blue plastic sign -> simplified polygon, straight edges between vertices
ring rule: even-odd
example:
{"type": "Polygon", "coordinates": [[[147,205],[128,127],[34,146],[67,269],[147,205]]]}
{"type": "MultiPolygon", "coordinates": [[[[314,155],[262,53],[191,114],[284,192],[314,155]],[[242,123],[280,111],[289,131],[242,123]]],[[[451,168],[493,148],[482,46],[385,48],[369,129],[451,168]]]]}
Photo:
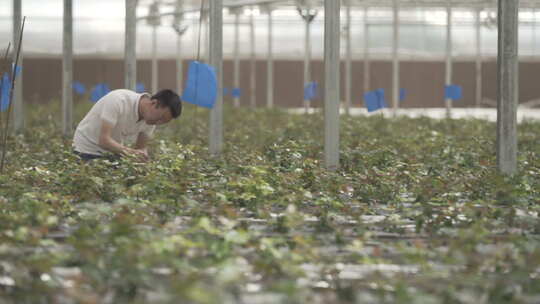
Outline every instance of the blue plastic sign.
{"type": "Polygon", "coordinates": [[[401,102],[405,100],[407,95],[407,90],[405,88],[401,88],[400,91],[399,101],[401,102]]]}
{"type": "Polygon", "coordinates": [[[379,105],[377,93],[374,91],[370,91],[364,94],[364,99],[365,105],[369,113],[377,110],[379,109],[379,105]]]}
{"type": "Polygon", "coordinates": [[[383,108],[388,107],[387,106],[384,95],[385,94],[384,89],[376,89],[378,90],[368,92],[364,94],[364,98],[366,107],[368,111],[369,112],[373,112],[383,108]]]}
{"type": "Polygon", "coordinates": [[[381,88],[382,89],[377,89],[376,91],[378,98],[379,107],[382,108],[386,108],[387,106],[387,104],[385,98],[385,90],[381,88]]]}
{"type": "Polygon", "coordinates": [[[455,85],[447,85],[449,86],[445,86],[445,98],[453,100],[458,100],[462,98],[462,90],[461,86],[455,85]]]}
{"type": "MultiPolygon", "coordinates": [[[[1,80],[0,81],[0,112],[3,112],[7,110],[9,106],[10,99],[11,83],[11,78],[9,74],[8,73],[4,73],[1,80]]],[[[22,70],[22,66],[16,66],[15,69],[15,77],[19,75],[22,70]]],[[[12,64],[12,69],[14,65],[15,64],[12,64]]]]}
{"type": "Polygon", "coordinates": [[[241,96],[241,89],[239,88],[233,88],[231,92],[232,97],[236,98],[240,98],[241,96]]]}
{"type": "Polygon", "coordinates": [[[213,108],[217,97],[218,91],[217,80],[214,67],[197,61],[192,61],[189,66],[185,88],[181,98],[182,100],[202,107],[213,108]]]}
{"type": "Polygon", "coordinates": [[[145,85],[143,83],[139,82],[140,83],[136,83],[136,87],[135,91],[138,93],[144,93],[146,90],[145,85]]]}
{"type": "Polygon", "coordinates": [[[84,95],[86,92],[86,87],[82,83],[78,81],[74,81],[72,84],[72,87],[76,94],[80,95],[84,95]]]}
{"type": "Polygon", "coordinates": [[[304,100],[312,100],[316,98],[317,96],[317,89],[318,85],[317,82],[311,82],[307,84],[304,89],[304,100]]]}
{"type": "Polygon", "coordinates": [[[8,73],[4,73],[1,80],[0,87],[1,88],[0,93],[0,112],[3,112],[7,110],[9,105],[9,100],[11,84],[11,80],[8,73]]]}
{"type": "Polygon", "coordinates": [[[108,85],[104,83],[100,83],[93,89],[91,93],[90,100],[95,103],[96,102],[111,91],[108,85]]]}

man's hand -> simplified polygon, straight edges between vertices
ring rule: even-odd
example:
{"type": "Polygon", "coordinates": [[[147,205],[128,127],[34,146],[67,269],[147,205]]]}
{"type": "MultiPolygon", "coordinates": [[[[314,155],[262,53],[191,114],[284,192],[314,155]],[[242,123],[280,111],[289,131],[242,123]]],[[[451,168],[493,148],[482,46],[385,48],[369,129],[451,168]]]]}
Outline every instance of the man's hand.
{"type": "Polygon", "coordinates": [[[143,162],[147,162],[149,159],[148,153],[147,153],[146,149],[134,149],[126,147],[122,152],[122,154],[127,156],[136,158],[139,161],[143,162]]]}
{"type": "Polygon", "coordinates": [[[106,120],[102,120],[101,135],[100,133],[99,145],[103,148],[109,151],[123,155],[128,157],[132,157],[141,162],[147,162],[149,158],[146,147],[147,138],[143,133],[139,133],[139,134],[135,148],[130,148],[123,145],[115,141],[111,136],[112,130],[114,126],[106,120]]]}

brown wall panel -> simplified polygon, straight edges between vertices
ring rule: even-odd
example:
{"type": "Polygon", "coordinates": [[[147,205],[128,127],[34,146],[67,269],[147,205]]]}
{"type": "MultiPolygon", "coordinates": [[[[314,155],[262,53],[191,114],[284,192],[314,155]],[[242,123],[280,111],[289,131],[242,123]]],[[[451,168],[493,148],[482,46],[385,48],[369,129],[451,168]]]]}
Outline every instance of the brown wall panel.
{"type": "MultiPolygon", "coordinates": [[[[400,66],[401,87],[407,89],[407,99],[400,105],[404,107],[444,107],[444,80],[445,66],[443,61],[401,61],[400,66]]],[[[27,103],[43,103],[61,98],[61,58],[24,58],[24,98],[27,103]]],[[[303,61],[276,60],[274,65],[275,79],[274,103],[278,106],[291,107],[301,107],[303,96],[303,61]]],[[[90,87],[100,82],[107,82],[112,89],[122,88],[124,81],[124,65],[121,59],[85,59],[79,58],[74,60],[74,79],[90,87]]],[[[471,61],[460,61],[453,64],[454,73],[453,82],[463,87],[463,99],[454,103],[455,107],[472,107],[475,103],[475,63],[471,61]]],[[[539,97],[538,75],[540,70],[540,62],[521,62],[520,67],[520,101],[524,102],[539,97]]],[[[371,61],[370,89],[385,88],[387,102],[391,104],[392,66],[390,61],[371,61]]],[[[496,101],[497,93],[497,72],[496,62],[492,60],[483,62],[483,96],[496,101]]],[[[352,67],[352,104],[356,107],[363,107],[363,61],[354,61],[352,67]]],[[[159,88],[176,88],[175,61],[171,59],[159,60],[159,88]]],[[[256,64],[256,96],[257,106],[266,106],[266,62],[260,59],[256,64]]],[[[319,82],[319,97],[311,103],[317,108],[323,105],[324,67],[322,61],[313,61],[311,68],[311,80],[319,82]]],[[[242,90],[241,105],[249,106],[250,90],[250,62],[244,59],[240,64],[241,74],[240,80],[242,90]]],[[[148,91],[151,89],[151,60],[139,60],[137,66],[138,81],[144,83],[148,91]]],[[[223,64],[224,69],[223,78],[225,88],[233,88],[233,62],[227,59],[223,64]]],[[[341,83],[342,91],[342,101],[344,98],[344,64],[342,63],[341,83]]],[[[184,62],[184,82],[186,78],[189,60],[184,62]]],[[[225,96],[224,103],[232,103],[231,96],[225,96]]]]}

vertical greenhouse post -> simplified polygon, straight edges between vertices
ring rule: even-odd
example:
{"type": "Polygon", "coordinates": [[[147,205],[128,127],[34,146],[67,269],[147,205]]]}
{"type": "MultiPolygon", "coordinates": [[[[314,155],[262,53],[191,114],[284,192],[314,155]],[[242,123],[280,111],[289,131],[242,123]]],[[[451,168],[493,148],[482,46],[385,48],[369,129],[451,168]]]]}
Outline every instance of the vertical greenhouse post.
{"type": "MultiPolygon", "coordinates": [[[[445,81],[445,85],[448,86],[452,84],[452,4],[451,0],[447,1],[447,11],[446,44],[446,54],[445,81]]],[[[449,98],[445,98],[446,111],[446,115],[449,119],[451,116],[452,100],[449,98]]]]}
{"type": "Polygon", "coordinates": [[[532,10],[533,19],[532,30],[532,38],[533,43],[532,50],[533,56],[537,57],[536,56],[537,40],[537,4],[534,4],[534,6],[532,10]]]}
{"type": "Polygon", "coordinates": [[[151,87],[152,93],[156,93],[158,89],[159,74],[158,69],[158,63],[157,42],[157,38],[158,40],[157,33],[158,27],[161,25],[159,13],[159,2],[153,2],[150,6],[149,16],[148,23],[152,28],[152,48],[151,71],[151,79],[152,77],[151,87]]]}
{"type": "Polygon", "coordinates": [[[351,23],[351,0],[347,0],[346,15],[346,53],[345,76],[345,111],[347,115],[350,115],[351,99],[351,94],[352,86],[351,82],[352,70],[352,58],[351,23]]]}
{"type": "Polygon", "coordinates": [[[475,19],[476,17],[476,94],[475,103],[477,109],[481,106],[482,98],[482,63],[481,34],[481,9],[477,9],[475,19]]]}
{"type": "Polygon", "coordinates": [[[324,109],[325,131],[325,147],[324,152],[326,169],[334,171],[339,167],[339,113],[340,91],[340,5],[340,1],[330,0],[325,0],[324,43],[325,86],[324,92],[324,99],[325,105],[324,109]]]}
{"type": "Polygon", "coordinates": [[[519,89],[518,76],[519,69],[518,62],[518,24],[519,0],[498,0],[498,93],[497,146],[497,162],[499,171],[504,174],[513,175],[517,170],[517,123],[516,120],[519,89]]]}
{"type": "Polygon", "coordinates": [[[182,29],[182,24],[183,19],[182,14],[182,2],[178,0],[176,7],[175,23],[178,27],[179,32],[177,33],[176,48],[176,90],[178,94],[182,94],[181,93],[183,86],[182,81],[183,83],[183,71],[182,38],[185,29],[182,29]]]}
{"type": "MultiPolygon", "coordinates": [[[[24,125],[24,117],[23,94],[23,74],[24,72],[22,68],[19,73],[16,74],[16,78],[13,96],[13,115],[14,121],[13,130],[15,133],[19,133],[23,131],[24,125]]],[[[13,0],[13,50],[17,50],[19,47],[19,40],[22,22],[22,0],[13,0]]],[[[23,65],[23,57],[22,44],[20,47],[19,66],[22,67],[23,65]]],[[[15,62],[17,52],[13,51],[13,62],[15,62]]]]}
{"type": "Polygon", "coordinates": [[[157,27],[153,25],[152,30],[152,52],[151,73],[152,81],[151,85],[152,89],[152,93],[153,93],[157,92],[158,86],[158,71],[157,50],[157,27]]]}
{"type": "Polygon", "coordinates": [[[125,88],[133,90],[137,89],[136,88],[136,21],[136,15],[137,1],[131,0],[125,0],[126,11],[125,28],[125,47],[124,52],[125,54],[124,58],[125,78],[125,88]]]}
{"type": "Polygon", "coordinates": [[[363,66],[364,82],[364,93],[368,92],[370,88],[370,69],[369,46],[369,30],[368,15],[369,11],[368,7],[365,7],[364,10],[364,62],[363,66]]]}
{"type": "Polygon", "coordinates": [[[399,9],[398,0],[393,0],[393,39],[392,50],[393,48],[392,56],[393,60],[392,79],[392,100],[393,116],[397,115],[397,110],[399,106],[400,88],[400,79],[399,75],[400,71],[398,49],[399,51],[399,9]]]}
{"type": "Polygon", "coordinates": [[[254,22],[254,9],[252,6],[250,17],[250,48],[251,52],[250,71],[250,104],[252,108],[256,107],[256,47],[255,25],[254,22]]]}
{"type": "MultiPolygon", "coordinates": [[[[305,34],[304,45],[305,49],[304,64],[304,72],[303,76],[304,88],[311,82],[310,75],[311,51],[311,28],[310,11],[310,7],[308,4],[306,7],[306,13],[303,17],[305,22],[305,34]]],[[[304,108],[306,113],[308,113],[310,107],[309,100],[304,98],[303,102],[304,108]]],[[[305,94],[302,95],[305,97],[305,94]]]]}
{"type": "Polygon", "coordinates": [[[63,81],[62,106],[63,117],[62,122],[62,131],[64,136],[70,136],[72,132],[73,118],[72,119],[73,96],[72,86],[73,78],[73,5],[72,0],[64,0],[63,25],[63,54],[62,58],[63,64],[63,73],[62,77],[63,81]]]}
{"type": "Polygon", "coordinates": [[[223,8],[222,0],[213,0],[208,2],[210,2],[209,39],[209,64],[215,68],[218,85],[217,99],[213,108],[210,110],[209,151],[212,156],[218,156],[221,154],[223,145],[223,114],[222,91],[222,84],[223,34],[223,18],[222,14],[223,8]]]}
{"type": "Polygon", "coordinates": [[[267,66],[267,107],[271,109],[274,105],[274,99],[273,95],[274,85],[274,79],[273,46],[273,23],[272,8],[270,4],[266,6],[268,17],[268,43],[267,66]]]}
{"type": "MultiPolygon", "coordinates": [[[[233,82],[234,88],[240,88],[240,53],[239,55],[240,50],[239,33],[239,24],[240,20],[241,8],[237,7],[231,10],[235,17],[234,22],[234,52],[233,56],[234,56],[233,60],[234,64],[233,75],[233,82]]],[[[240,99],[238,95],[233,97],[235,107],[240,107],[240,99]]]]}

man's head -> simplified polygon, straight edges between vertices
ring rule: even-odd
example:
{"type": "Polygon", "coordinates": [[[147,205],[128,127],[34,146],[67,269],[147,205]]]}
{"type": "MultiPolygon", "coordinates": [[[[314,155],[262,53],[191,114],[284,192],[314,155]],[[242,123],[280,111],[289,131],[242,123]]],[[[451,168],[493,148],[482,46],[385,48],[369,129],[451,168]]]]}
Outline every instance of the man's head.
{"type": "Polygon", "coordinates": [[[150,102],[143,114],[143,118],[146,123],[150,125],[159,125],[164,124],[168,122],[172,119],[180,116],[182,111],[182,106],[180,97],[173,91],[168,89],[165,89],[158,92],[150,98],[150,102]]]}

